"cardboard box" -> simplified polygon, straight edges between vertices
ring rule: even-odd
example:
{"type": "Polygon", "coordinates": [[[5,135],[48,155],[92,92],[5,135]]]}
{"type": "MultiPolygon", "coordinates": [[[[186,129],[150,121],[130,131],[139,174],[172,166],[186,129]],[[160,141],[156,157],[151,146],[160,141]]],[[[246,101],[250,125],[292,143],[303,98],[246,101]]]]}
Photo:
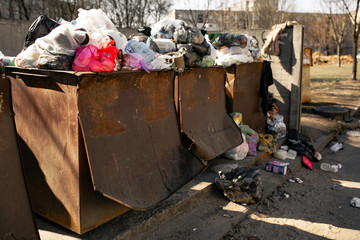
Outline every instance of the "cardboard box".
{"type": "Polygon", "coordinates": [[[268,160],[266,163],[265,170],[271,172],[278,174],[280,174],[285,175],[287,171],[287,166],[290,164],[286,162],[277,161],[273,160],[268,160]]]}

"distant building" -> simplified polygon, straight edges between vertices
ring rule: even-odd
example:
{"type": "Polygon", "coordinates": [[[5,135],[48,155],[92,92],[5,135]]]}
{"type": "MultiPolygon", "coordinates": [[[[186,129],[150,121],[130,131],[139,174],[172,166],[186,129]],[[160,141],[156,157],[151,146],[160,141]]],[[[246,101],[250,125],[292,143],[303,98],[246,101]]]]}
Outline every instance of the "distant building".
{"type": "MultiPolygon", "coordinates": [[[[319,49],[319,45],[314,38],[312,33],[316,32],[314,25],[321,19],[328,19],[328,14],[320,13],[302,13],[282,11],[278,10],[278,0],[244,0],[228,8],[217,10],[194,10],[176,9],[169,12],[167,16],[172,19],[179,19],[184,21],[188,24],[204,30],[210,33],[215,32],[241,32],[247,29],[267,29],[276,24],[288,21],[296,21],[305,27],[304,47],[309,47],[313,49],[319,49]]],[[[327,47],[323,48],[324,53],[335,54],[336,50],[336,45],[331,39],[329,31],[327,31],[328,42],[322,45],[327,47]]],[[[351,34],[348,35],[342,45],[341,52],[343,55],[352,52],[352,41],[351,34]]],[[[323,26],[318,26],[321,28],[328,27],[329,23],[328,22],[323,26]]]]}
{"type": "Polygon", "coordinates": [[[180,19],[191,25],[195,26],[198,28],[207,30],[209,32],[220,32],[224,31],[231,32],[236,32],[242,29],[251,29],[262,28],[271,26],[273,22],[277,22],[278,16],[278,0],[243,0],[238,3],[230,7],[217,10],[180,10],[176,9],[168,13],[168,17],[174,19],[180,19]],[[270,10],[272,14],[268,14],[270,10]],[[264,26],[264,21],[267,24],[264,26]]]}

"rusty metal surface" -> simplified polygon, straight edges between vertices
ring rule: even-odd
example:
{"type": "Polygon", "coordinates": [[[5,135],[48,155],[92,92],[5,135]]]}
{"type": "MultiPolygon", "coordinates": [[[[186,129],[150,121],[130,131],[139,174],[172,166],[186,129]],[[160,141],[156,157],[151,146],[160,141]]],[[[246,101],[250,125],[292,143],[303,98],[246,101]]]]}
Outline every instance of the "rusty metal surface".
{"type": "Polygon", "coordinates": [[[227,89],[232,92],[233,99],[232,100],[232,112],[237,112],[242,113],[243,119],[243,123],[250,126],[251,128],[260,133],[265,131],[266,122],[266,118],[262,111],[261,106],[261,99],[259,96],[262,69],[263,63],[249,63],[247,64],[237,64],[236,67],[235,79],[232,81],[228,81],[227,89]]]}
{"type": "Polygon", "coordinates": [[[182,131],[192,142],[190,149],[198,158],[205,160],[210,160],[222,154],[226,151],[242,143],[241,133],[232,119],[226,112],[225,94],[224,83],[226,74],[224,68],[195,68],[193,69],[187,69],[179,75],[180,107],[182,127],[182,131]]]}
{"type": "Polygon", "coordinates": [[[35,222],[26,185],[20,158],[18,146],[16,138],[16,132],[13,120],[13,114],[11,108],[10,83],[8,78],[0,78],[0,164],[0,239],[39,239],[39,236],[35,222]]]}
{"type": "Polygon", "coordinates": [[[106,196],[131,208],[139,210],[149,209],[168,197],[201,172],[204,168],[201,162],[181,145],[179,128],[177,123],[174,99],[174,71],[162,71],[149,73],[141,72],[126,72],[110,74],[99,74],[95,77],[91,76],[81,77],[79,95],[79,113],[83,131],[93,180],[94,188],[106,196]]]}
{"type": "Polygon", "coordinates": [[[28,183],[30,196],[35,212],[79,234],[86,232],[115,217],[120,215],[128,210],[125,206],[110,200],[93,190],[86,156],[78,123],[77,86],[77,76],[73,73],[50,71],[44,71],[15,68],[7,68],[7,74],[21,78],[11,78],[13,105],[15,116],[15,122],[20,141],[20,148],[24,161],[25,176],[28,183]]]}

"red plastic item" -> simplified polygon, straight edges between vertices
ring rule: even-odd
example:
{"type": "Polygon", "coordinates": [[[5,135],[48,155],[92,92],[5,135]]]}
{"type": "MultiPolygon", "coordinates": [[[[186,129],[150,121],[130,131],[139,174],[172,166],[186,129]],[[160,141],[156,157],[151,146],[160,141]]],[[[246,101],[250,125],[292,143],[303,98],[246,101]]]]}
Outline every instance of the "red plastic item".
{"type": "Polygon", "coordinates": [[[115,60],[117,57],[118,49],[114,45],[114,41],[110,40],[103,45],[101,49],[99,49],[94,45],[88,45],[79,47],[75,51],[75,58],[72,67],[73,71],[82,72],[110,72],[114,71],[115,65],[115,60]]]}
{"type": "Polygon", "coordinates": [[[312,170],[313,168],[313,164],[307,157],[303,156],[302,161],[302,162],[312,170]]]}

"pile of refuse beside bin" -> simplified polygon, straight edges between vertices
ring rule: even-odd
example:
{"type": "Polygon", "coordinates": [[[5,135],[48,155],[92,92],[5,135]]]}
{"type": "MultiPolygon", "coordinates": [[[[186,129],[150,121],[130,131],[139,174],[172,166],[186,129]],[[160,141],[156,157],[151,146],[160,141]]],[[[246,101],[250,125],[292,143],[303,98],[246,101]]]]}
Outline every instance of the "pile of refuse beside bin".
{"type": "MultiPolygon", "coordinates": [[[[206,168],[208,161],[220,157],[238,161],[262,151],[270,154],[276,152],[275,144],[278,139],[286,139],[287,127],[267,89],[273,82],[270,63],[263,60],[256,38],[245,34],[233,33],[222,33],[209,35],[198,29],[187,25],[184,21],[164,18],[151,27],[143,27],[128,38],[117,30],[115,26],[101,9],[84,10],[79,8],[78,18],[70,21],[62,19],[57,22],[45,16],[39,16],[29,28],[22,51],[16,56],[4,56],[0,51],[0,59],[11,82],[12,105],[23,165],[32,204],[35,212],[77,233],[82,234],[130,210],[146,210],[152,208],[178,190],[206,168]],[[250,63],[244,69],[239,63],[250,63]]],[[[250,204],[260,201],[262,194],[261,177],[255,169],[240,169],[227,173],[220,173],[216,182],[230,200],[250,204]]]]}
{"type": "Polygon", "coordinates": [[[38,17],[31,26],[26,37],[23,50],[15,57],[0,56],[4,65],[16,66],[26,68],[32,68],[62,70],[71,70],[79,72],[106,72],[140,70],[149,71],[173,68],[181,70],[185,67],[208,67],[216,65],[229,66],[237,62],[251,62],[260,60],[260,54],[257,41],[252,37],[244,34],[226,33],[220,34],[210,41],[208,35],[203,33],[198,29],[187,25],[184,21],[166,18],[154,24],[152,28],[146,27],[140,29],[128,39],[117,30],[115,26],[102,10],[98,9],[85,10],[79,9],[78,18],[70,22],[62,19],[58,22],[43,15],[38,17]]]}

